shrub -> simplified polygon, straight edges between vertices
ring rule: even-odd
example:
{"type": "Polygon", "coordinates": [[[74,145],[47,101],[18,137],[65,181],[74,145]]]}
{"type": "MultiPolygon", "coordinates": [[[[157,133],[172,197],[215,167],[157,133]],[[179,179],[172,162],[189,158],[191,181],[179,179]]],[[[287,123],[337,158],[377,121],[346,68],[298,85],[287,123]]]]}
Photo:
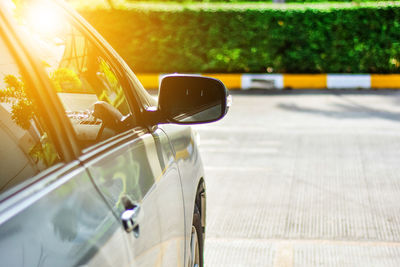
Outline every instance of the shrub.
{"type": "Polygon", "coordinates": [[[113,10],[102,7],[80,9],[81,14],[110,42],[136,72],[216,72],[261,73],[266,72],[289,73],[400,73],[400,5],[395,3],[341,4],[322,4],[314,5],[292,4],[281,5],[261,4],[139,4],[120,5],[113,10]]]}

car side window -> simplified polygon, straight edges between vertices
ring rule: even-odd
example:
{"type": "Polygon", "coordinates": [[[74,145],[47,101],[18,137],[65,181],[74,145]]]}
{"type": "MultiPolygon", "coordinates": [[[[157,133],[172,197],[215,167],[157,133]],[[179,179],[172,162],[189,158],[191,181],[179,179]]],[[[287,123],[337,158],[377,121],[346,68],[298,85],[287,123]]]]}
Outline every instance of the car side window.
{"type": "Polygon", "coordinates": [[[22,1],[16,2],[14,16],[21,30],[34,45],[36,49],[35,53],[41,61],[60,99],[76,133],[77,138],[82,149],[88,147],[129,129],[135,124],[135,118],[129,107],[121,80],[122,76],[101,48],[84,35],[67,17],[59,7],[49,1],[22,1]],[[38,2],[40,3],[40,8],[35,8],[38,2]]]}
{"type": "Polygon", "coordinates": [[[43,121],[38,112],[38,107],[33,99],[29,95],[30,89],[21,75],[18,67],[9,50],[0,37],[0,144],[0,194],[45,170],[59,162],[61,158],[57,152],[45,129],[43,121]]]}
{"type": "Polygon", "coordinates": [[[123,88],[116,71],[97,48],[82,36],[76,37],[67,43],[66,50],[71,46],[79,47],[80,50],[70,48],[72,54],[64,57],[59,64],[59,68],[50,75],[58,95],[75,130],[78,140],[83,148],[87,147],[131,128],[135,123],[134,118],[128,104],[123,88]],[[70,78],[64,77],[70,75],[70,78]]]}

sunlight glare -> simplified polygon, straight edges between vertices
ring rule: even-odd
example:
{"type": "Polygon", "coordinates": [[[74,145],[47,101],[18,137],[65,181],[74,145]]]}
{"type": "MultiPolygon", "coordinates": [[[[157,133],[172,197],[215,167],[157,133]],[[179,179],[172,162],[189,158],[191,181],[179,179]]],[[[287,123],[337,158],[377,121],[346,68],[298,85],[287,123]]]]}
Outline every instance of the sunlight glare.
{"type": "Polygon", "coordinates": [[[45,4],[35,5],[30,7],[28,11],[27,18],[27,26],[31,27],[33,31],[41,35],[49,36],[53,36],[61,29],[63,24],[62,19],[57,11],[56,7],[47,3],[45,4]]]}

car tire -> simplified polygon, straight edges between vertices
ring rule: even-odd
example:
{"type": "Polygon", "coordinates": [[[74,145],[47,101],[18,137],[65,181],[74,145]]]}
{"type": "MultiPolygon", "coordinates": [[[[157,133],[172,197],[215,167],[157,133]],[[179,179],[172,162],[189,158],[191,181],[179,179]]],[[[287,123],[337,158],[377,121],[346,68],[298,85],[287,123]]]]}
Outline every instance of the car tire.
{"type": "Polygon", "coordinates": [[[201,216],[198,208],[196,204],[195,206],[193,216],[190,247],[190,252],[189,267],[203,267],[203,255],[204,241],[202,228],[201,223],[201,216]]]}

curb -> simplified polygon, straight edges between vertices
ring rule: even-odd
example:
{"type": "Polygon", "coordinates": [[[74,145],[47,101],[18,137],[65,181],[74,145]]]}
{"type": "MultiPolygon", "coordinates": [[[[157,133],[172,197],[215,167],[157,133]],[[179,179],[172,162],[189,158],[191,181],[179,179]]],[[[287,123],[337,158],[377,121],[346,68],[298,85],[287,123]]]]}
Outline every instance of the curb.
{"type": "MultiPolygon", "coordinates": [[[[211,74],[207,73],[202,75],[206,76],[216,78],[222,81],[228,89],[233,90],[264,89],[274,89],[278,90],[289,89],[400,89],[400,74],[211,74]]],[[[166,74],[138,74],[136,75],[144,87],[148,89],[155,89],[159,87],[159,83],[166,74]]]]}

